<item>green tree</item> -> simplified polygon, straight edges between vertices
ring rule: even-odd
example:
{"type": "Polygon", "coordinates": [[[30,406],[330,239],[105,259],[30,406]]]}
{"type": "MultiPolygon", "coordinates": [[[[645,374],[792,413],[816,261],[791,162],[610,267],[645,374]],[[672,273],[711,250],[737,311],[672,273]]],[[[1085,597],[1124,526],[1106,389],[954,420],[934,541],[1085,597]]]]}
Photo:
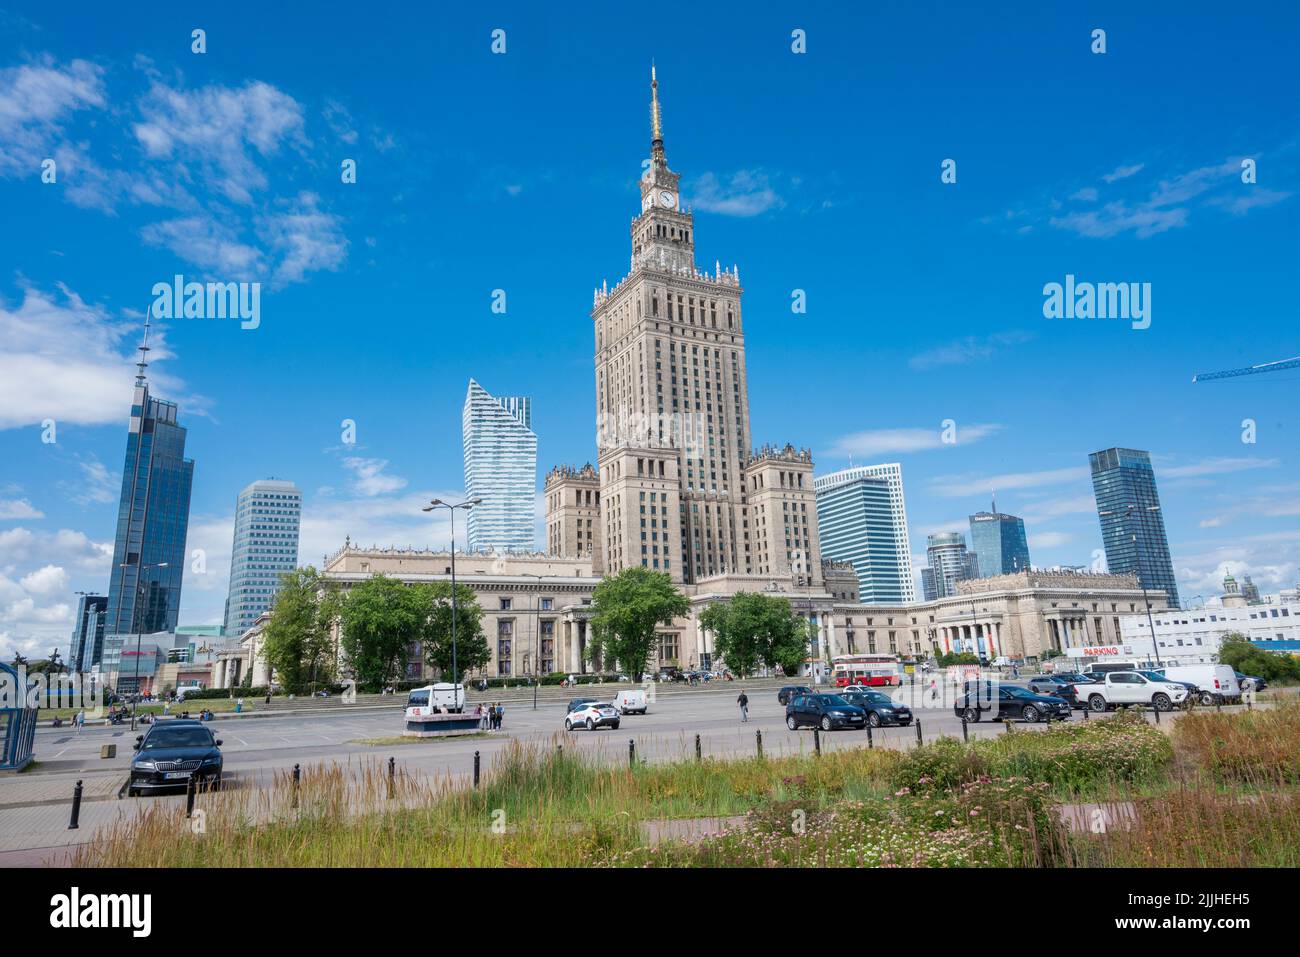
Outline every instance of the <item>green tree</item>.
{"type": "Polygon", "coordinates": [[[421,643],[427,628],[429,606],[421,590],[384,575],[376,574],[352,587],[340,603],[342,631],[341,643],[358,684],[370,688],[381,687],[401,672],[411,646],[421,643]]]}
{"type": "MultiPolygon", "coordinates": [[[[426,610],[426,617],[420,640],[422,645],[426,662],[448,679],[453,673],[451,584],[447,581],[413,586],[426,610]]],[[[455,665],[460,670],[459,681],[467,672],[486,665],[491,657],[488,643],[481,626],[482,611],[471,588],[462,584],[456,584],[455,643],[455,665]]]]}
{"type": "Polygon", "coordinates": [[[937,664],[941,667],[947,667],[955,665],[978,665],[980,662],[978,656],[970,652],[948,652],[937,657],[937,664]]]}
{"type": "Polygon", "coordinates": [[[797,670],[806,658],[809,638],[808,622],[794,613],[787,599],[755,592],[737,592],[728,602],[712,604],[700,616],[700,625],[714,633],[717,653],[739,677],[748,677],[760,662],[771,668],[779,664],[787,673],[797,670]]]}
{"type": "MultiPolygon", "coordinates": [[[[271,608],[271,618],[264,631],[263,653],[271,672],[290,693],[298,694],[314,690],[317,684],[327,682],[332,678],[334,658],[331,626],[337,611],[336,593],[314,568],[310,566],[282,574],[281,584],[271,608]]],[[[246,684],[251,684],[252,667],[245,672],[246,684]]]]}
{"type": "Polygon", "coordinates": [[[1219,649],[1219,661],[1232,667],[1240,673],[1261,677],[1271,682],[1292,681],[1300,679],[1300,661],[1290,656],[1274,654],[1258,647],[1243,634],[1234,632],[1224,636],[1219,649]]]}
{"type": "Polygon", "coordinates": [[[592,601],[591,638],[587,647],[589,658],[593,661],[602,660],[608,667],[616,662],[635,680],[640,680],[656,641],[656,626],[671,624],[675,618],[686,615],[689,609],[689,601],[672,583],[668,574],[649,570],[640,566],[632,566],[613,576],[606,577],[595,588],[592,601]]]}

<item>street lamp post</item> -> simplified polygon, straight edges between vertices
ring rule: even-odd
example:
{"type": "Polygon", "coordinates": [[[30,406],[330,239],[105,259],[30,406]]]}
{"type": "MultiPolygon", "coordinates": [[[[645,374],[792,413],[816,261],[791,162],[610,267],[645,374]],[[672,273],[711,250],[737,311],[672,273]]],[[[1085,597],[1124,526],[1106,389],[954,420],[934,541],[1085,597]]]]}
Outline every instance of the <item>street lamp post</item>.
{"type": "Polygon", "coordinates": [[[482,502],[481,496],[458,503],[447,503],[435,498],[421,510],[429,513],[440,507],[447,508],[451,519],[451,541],[450,552],[452,620],[451,628],[453,663],[453,701],[459,700],[460,680],[458,665],[456,636],[457,618],[456,580],[455,573],[455,509],[463,509],[468,510],[482,502]]]}
{"type": "Polygon", "coordinates": [[[168,567],[168,562],[157,563],[141,564],[133,566],[128,563],[121,563],[119,567],[137,567],[136,600],[133,609],[133,619],[136,625],[137,639],[134,668],[134,697],[132,703],[131,730],[136,730],[138,702],[140,698],[139,675],[139,661],[141,652],[142,634],[142,625],[140,619],[140,606],[143,596],[143,571],[150,568],[163,568],[168,567]]]}

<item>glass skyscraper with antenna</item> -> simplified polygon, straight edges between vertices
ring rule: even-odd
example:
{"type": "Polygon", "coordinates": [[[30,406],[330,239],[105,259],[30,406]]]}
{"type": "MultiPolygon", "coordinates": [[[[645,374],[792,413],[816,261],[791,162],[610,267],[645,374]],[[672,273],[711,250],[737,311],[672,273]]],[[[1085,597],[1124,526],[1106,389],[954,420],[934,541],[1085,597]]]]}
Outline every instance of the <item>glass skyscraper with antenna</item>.
{"type": "Polygon", "coordinates": [[[104,633],[108,636],[174,631],[179,615],[194,462],[184,456],[187,431],[178,421],[176,404],[151,396],[145,374],[148,328],[146,324],[130,414],[104,633]]]}

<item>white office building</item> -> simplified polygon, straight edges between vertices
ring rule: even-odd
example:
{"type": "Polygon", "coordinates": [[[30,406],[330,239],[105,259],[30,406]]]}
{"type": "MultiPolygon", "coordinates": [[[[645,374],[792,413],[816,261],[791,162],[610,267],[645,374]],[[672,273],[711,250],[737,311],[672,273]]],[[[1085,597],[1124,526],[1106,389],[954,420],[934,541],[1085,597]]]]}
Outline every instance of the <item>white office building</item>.
{"type": "Polygon", "coordinates": [[[869,466],[857,466],[814,478],[821,557],[852,563],[858,578],[860,599],[863,604],[904,604],[916,600],[900,463],[891,463],[869,466]]]}
{"type": "Polygon", "coordinates": [[[481,498],[483,502],[468,512],[468,550],[527,553],[535,549],[537,437],[531,429],[531,399],[527,397],[494,397],[471,378],[463,409],[463,437],[465,487],[468,498],[481,498]]]}
{"type": "Polygon", "coordinates": [[[241,491],[237,499],[228,596],[225,609],[225,635],[240,636],[270,607],[280,586],[280,576],[297,568],[301,507],[301,492],[291,481],[267,479],[254,482],[241,491]]]}
{"type": "MultiPolygon", "coordinates": [[[[1182,663],[1207,663],[1217,660],[1219,646],[1226,634],[1240,633],[1266,651],[1300,653],[1300,608],[1290,603],[1231,606],[1212,606],[1185,610],[1175,609],[1154,611],[1151,618],[1155,626],[1155,638],[1161,659],[1177,659],[1182,663]]],[[[1145,650],[1151,649],[1152,630],[1146,614],[1122,616],[1120,624],[1123,641],[1145,650]]]]}

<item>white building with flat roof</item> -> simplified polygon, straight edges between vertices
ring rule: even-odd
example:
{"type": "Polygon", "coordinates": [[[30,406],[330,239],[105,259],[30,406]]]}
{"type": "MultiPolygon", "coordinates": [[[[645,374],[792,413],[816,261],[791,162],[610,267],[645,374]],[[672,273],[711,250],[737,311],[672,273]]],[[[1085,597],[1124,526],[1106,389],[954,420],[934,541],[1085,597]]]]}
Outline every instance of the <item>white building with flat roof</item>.
{"type": "MultiPolygon", "coordinates": [[[[1232,607],[1211,606],[1194,609],[1172,609],[1153,611],[1150,620],[1154,622],[1156,646],[1162,659],[1179,659],[1184,663],[1208,663],[1216,660],[1223,637],[1233,632],[1241,634],[1267,651],[1300,653],[1300,608],[1290,602],[1232,607]]],[[[1147,614],[1122,616],[1120,623],[1123,642],[1147,649],[1151,647],[1152,631],[1147,614]]]]}

